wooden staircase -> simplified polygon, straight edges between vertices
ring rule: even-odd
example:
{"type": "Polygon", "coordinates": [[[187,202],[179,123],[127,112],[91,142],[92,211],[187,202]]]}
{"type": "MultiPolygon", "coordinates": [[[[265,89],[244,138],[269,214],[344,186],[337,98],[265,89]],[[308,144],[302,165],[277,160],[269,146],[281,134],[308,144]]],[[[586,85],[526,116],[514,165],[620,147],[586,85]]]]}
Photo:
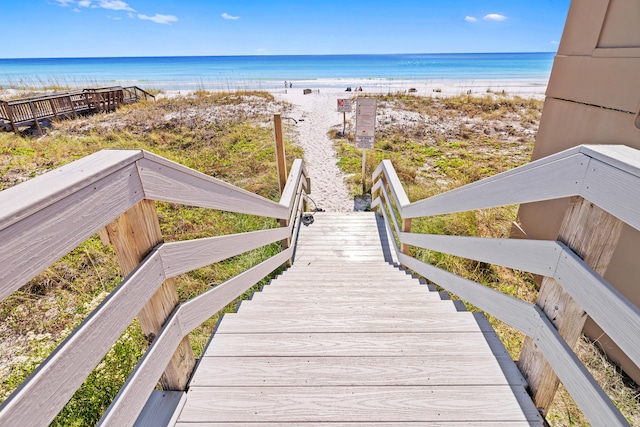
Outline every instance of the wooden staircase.
{"type": "Polygon", "coordinates": [[[192,378],[185,403],[177,412],[177,426],[238,425],[284,426],[289,425],[443,425],[525,426],[543,424],[525,389],[526,383],[483,315],[464,311],[462,307],[394,265],[384,227],[374,213],[319,213],[315,214],[313,224],[301,226],[294,265],[250,300],[241,302],[235,314],[226,314],[219,324],[192,378]]]}

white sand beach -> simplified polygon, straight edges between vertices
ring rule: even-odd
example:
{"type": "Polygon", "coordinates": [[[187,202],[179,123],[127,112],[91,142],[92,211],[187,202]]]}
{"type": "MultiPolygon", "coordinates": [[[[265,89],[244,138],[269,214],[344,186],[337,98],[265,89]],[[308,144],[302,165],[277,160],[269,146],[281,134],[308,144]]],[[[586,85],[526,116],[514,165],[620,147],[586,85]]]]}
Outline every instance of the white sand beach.
{"type": "MultiPolygon", "coordinates": [[[[329,129],[342,127],[344,114],[337,112],[337,100],[341,98],[365,97],[369,94],[379,94],[404,92],[419,96],[445,97],[466,94],[481,96],[504,93],[510,96],[543,99],[547,84],[515,81],[492,82],[491,87],[487,86],[487,81],[480,82],[463,81],[439,84],[433,83],[419,85],[408,83],[403,86],[386,87],[361,85],[353,85],[351,91],[333,86],[313,89],[308,95],[303,93],[304,87],[294,87],[289,89],[272,91],[275,98],[293,104],[293,110],[286,114],[298,122],[295,126],[298,141],[305,153],[304,158],[311,181],[311,197],[316,203],[318,207],[331,212],[346,212],[354,210],[354,198],[350,195],[344,181],[345,176],[337,165],[337,159],[332,141],[328,136],[329,129]],[[363,90],[356,92],[352,90],[361,86],[363,90]],[[416,91],[408,92],[413,87],[416,91]]],[[[348,126],[355,124],[355,112],[347,113],[348,126]]],[[[396,114],[393,121],[413,120],[406,115],[396,114]]]]}

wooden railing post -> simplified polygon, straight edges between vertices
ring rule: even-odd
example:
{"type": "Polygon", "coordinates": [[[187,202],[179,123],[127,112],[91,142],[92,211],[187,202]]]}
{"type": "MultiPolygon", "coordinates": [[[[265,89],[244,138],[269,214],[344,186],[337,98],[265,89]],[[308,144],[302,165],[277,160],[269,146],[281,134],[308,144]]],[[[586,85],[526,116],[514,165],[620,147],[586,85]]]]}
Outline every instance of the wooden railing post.
{"type": "Polygon", "coordinates": [[[5,103],[6,108],[8,117],[10,121],[13,131],[17,133],[18,131],[18,127],[16,126],[13,111],[13,106],[8,104],[9,103],[5,103]]]}
{"type": "Polygon", "coordinates": [[[34,121],[35,124],[39,135],[42,136],[43,136],[43,132],[38,120],[36,109],[33,103],[34,102],[30,102],[28,103],[31,110],[34,121]]]}
{"type": "MultiPolygon", "coordinates": [[[[153,248],[163,241],[154,201],[142,200],[106,227],[109,241],[113,246],[124,276],[133,271],[153,248]]],[[[166,320],[179,302],[174,280],[168,278],[139,314],[139,319],[142,330],[149,343],[157,336],[166,320]]],[[[195,361],[188,335],[183,339],[159,381],[164,390],[185,390],[188,380],[195,365],[195,361]]]]}
{"type": "Polygon", "coordinates": [[[280,114],[274,114],[274,127],[275,133],[276,155],[276,159],[278,176],[280,192],[282,193],[286,184],[287,178],[286,162],[285,153],[282,130],[282,122],[280,114]]]}
{"type": "MultiPolygon", "coordinates": [[[[403,219],[402,222],[402,231],[408,233],[412,232],[411,231],[412,220],[413,219],[409,218],[407,219],[403,219]]],[[[409,250],[410,252],[410,245],[403,243],[402,242],[401,247],[401,252],[407,255],[410,255],[409,250]]]]}
{"type": "MultiPolygon", "coordinates": [[[[285,153],[282,130],[282,122],[280,114],[274,114],[274,119],[275,149],[279,188],[281,195],[285,187],[287,179],[286,160],[285,153]]],[[[284,250],[289,248],[290,244],[290,239],[286,239],[282,241],[282,249],[284,250]]],[[[288,219],[280,219],[279,223],[281,227],[288,227],[289,223],[288,219]]]]}
{"type": "MultiPolygon", "coordinates": [[[[604,275],[617,245],[623,222],[581,197],[577,196],[571,199],[570,206],[566,213],[561,226],[558,239],[569,247],[600,275],[604,275]]],[[[544,277],[538,296],[537,304],[557,328],[559,333],[570,347],[574,347],[583,329],[587,314],[562,288],[553,278],[544,277]]],[[[526,337],[518,364],[519,368],[527,379],[532,397],[537,408],[546,415],[559,385],[559,380],[538,349],[532,339],[526,337]]]]}

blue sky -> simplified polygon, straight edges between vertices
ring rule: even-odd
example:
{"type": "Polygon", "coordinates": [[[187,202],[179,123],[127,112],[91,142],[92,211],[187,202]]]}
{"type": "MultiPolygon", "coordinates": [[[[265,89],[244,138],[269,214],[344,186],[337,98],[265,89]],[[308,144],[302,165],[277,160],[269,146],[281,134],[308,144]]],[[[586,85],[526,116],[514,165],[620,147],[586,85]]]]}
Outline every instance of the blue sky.
{"type": "Polygon", "coordinates": [[[439,0],[351,1],[347,0],[297,1],[188,0],[180,1],[158,0],[2,0],[3,34],[10,37],[11,43],[3,43],[0,53],[1,58],[50,57],[152,56],[201,55],[258,55],[489,52],[549,52],[557,50],[570,0],[439,0]]]}

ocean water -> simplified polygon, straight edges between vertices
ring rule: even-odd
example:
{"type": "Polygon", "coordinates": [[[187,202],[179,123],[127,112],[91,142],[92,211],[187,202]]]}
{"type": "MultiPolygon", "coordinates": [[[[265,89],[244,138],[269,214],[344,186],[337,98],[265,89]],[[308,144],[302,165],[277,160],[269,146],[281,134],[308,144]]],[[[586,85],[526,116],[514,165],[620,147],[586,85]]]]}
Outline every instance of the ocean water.
{"type": "Polygon", "coordinates": [[[178,57],[65,58],[0,59],[0,88],[66,86],[74,88],[91,86],[136,85],[147,89],[170,90],[196,90],[275,89],[284,88],[284,81],[292,82],[295,87],[339,87],[347,85],[381,86],[415,82],[420,83],[443,81],[519,81],[528,84],[547,84],[555,53],[541,53],[416,54],[350,55],[290,56],[214,56],[178,57]]]}

